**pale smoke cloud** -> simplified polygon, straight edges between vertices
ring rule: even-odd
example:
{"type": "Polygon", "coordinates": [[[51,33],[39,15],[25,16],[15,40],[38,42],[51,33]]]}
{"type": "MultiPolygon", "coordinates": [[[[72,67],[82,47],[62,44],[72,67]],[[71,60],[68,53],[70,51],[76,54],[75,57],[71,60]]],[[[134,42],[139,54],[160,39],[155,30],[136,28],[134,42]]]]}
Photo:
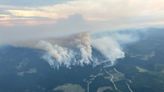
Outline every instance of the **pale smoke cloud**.
{"type": "Polygon", "coordinates": [[[138,35],[134,34],[127,34],[123,33],[125,34],[116,33],[114,34],[113,34],[110,36],[119,42],[119,43],[124,44],[128,44],[136,42],[140,39],[138,35]]]}
{"type": "Polygon", "coordinates": [[[56,68],[59,68],[59,66],[63,65],[69,68],[72,65],[79,65],[83,66],[85,64],[90,64],[92,60],[92,52],[91,41],[90,37],[88,33],[82,33],[80,34],[79,34],[69,38],[67,38],[72,40],[69,40],[73,42],[67,42],[66,45],[67,43],[66,47],[58,45],[57,43],[55,44],[54,42],[54,44],[47,41],[40,41],[37,46],[39,48],[48,52],[49,53],[47,53],[42,57],[47,60],[50,65],[56,68]],[[79,59],[77,58],[75,57],[79,57],[79,59]],[[69,46],[70,45],[72,46],[69,46]]]}
{"type": "Polygon", "coordinates": [[[39,47],[48,52],[48,54],[44,55],[43,58],[46,59],[51,66],[55,66],[57,64],[62,65],[62,64],[66,66],[67,67],[71,66],[70,65],[71,58],[73,58],[73,52],[70,50],[66,48],[56,45],[57,44],[54,45],[46,41],[40,41],[38,45],[39,47]],[[55,60],[55,61],[51,58],[53,57],[55,60]]]}
{"type": "Polygon", "coordinates": [[[104,62],[105,61],[109,62],[110,66],[114,65],[116,63],[117,59],[120,59],[125,57],[125,54],[121,46],[122,42],[124,45],[127,44],[137,41],[136,38],[133,41],[130,34],[125,34],[128,36],[126,36],[123,34],[114,34],[110,35],[96,36],[98,34],[93,34],[94,36],[90,36],[90,34],[88,33],[81,33],[79,34],[74,35],[70,37],[68,37],[68,38],[70,42],[66,42],[67,45],[62,45],[57,43],[53,43],[46,41],[40,41],[38,45],[39,48],[46,51],[47,53],[43,56],[44,60],[45,58],[49,64],[53,67],[58,68],[63,65],[68,68],[72,68],[70,67],[74,65],[84,66],[82,65],[95,64],[100,64],[104,62]],[[92,48],[93,47],[99,51],[99,52],[107,59],[103,61],[96,56],[93,55],[93,53],[95,53],[92,48]],[[124,36],[121,36],[122,35],[124,36]]]}
{"type": "Polygon", "coordinates": [[[92,53],[91,40],[90,35],[87,33],[83,33],[78,35],[78,39],[76,40],[77,46],[78,49],[79,47],[80,51],[82,60],[80,61],[81,63],[84,62],[87,64],[91,63],[90,62],[91,59],[92,61],[92,53]]]}
{"type": "Polygon", "coordinates": [[[110,60],[112,65],[114,64],[117,59],[120,59],[125,57],[125,54],[122,49],[118,42],[112,38],[108,37],[104,37],[100,38],[97,38],[93,40],[93,47],[94,47],[98,50],[109,60],[110,60]]]}
{"type": "Polygon", "coordinates": [[[70,51],[66,48],[56,45],[52,45],[51,43],[44,41],[42,41],[38,44],[43,47],[43,49],[49,52],[49,54],[50,54],[58,61],[59,61],[60,64],[65,63],[65,61],[69,60],[71,57],[70,58],[71,54],[71,51],[70,51]]]}

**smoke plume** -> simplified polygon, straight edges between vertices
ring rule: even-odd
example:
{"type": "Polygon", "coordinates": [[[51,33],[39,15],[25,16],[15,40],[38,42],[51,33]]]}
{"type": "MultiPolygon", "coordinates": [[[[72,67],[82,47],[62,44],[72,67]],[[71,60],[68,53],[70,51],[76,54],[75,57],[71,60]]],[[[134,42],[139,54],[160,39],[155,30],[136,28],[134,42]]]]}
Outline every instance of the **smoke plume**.
{"type": "Polygon", "coordinates": [[[113,65],[117,59],[124,58],[125,56],[125,55],[121,47],[118,42],[114,39],[109,37],[104,37],[100,38],[97,38],[93,40],[93,47],[94,47],[98,50],[110,61],[111,61],[112,66],[113,65]]]}
{"type": "MultiPolygon", "coordinates": [[[[92,54],[94,53],[93,47],[95,49],[104,56],[106,60],[104,61],[108,61],[110,64],[110,66],[114,65],[118,59],[124,58],[125,56],[124,50],[123,49],[121,45],[124,44],[124,45],[137,41],[137,37],[134,37],[134,39],[130,38],[132,37],[131,34],[124,34],[114,33],[110,33],[106,35],[102,34],[86,33],[78,33],[80,34],[72,35],[64,39],[65,40],[61,45],[60,41],[55,41],[53,42],[45,40],[39,42],[37,46],[38,47],[43,50],[47,52],[45,54],[43,57],[50,65],[51,66],[55,68],[59,68],[60,66],[64,66],[68,68],[71,68],[71,66],[77,65],[81,66],[91,64],[97,63],[98,61],[100,65],[103,62],[105,62],[101,59],[96,56],[92,54]]],[[[58,40],[60,40],[59,38],[58,40]]]]}

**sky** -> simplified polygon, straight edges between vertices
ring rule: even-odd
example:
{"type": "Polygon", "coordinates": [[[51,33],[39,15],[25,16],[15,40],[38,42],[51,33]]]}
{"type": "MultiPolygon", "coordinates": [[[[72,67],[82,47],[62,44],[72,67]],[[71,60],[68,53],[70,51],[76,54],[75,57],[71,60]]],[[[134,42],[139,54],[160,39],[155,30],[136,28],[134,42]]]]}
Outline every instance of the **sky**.
{"type": "Polygon", "coordinates": [[[35,38],[36,34],[39,37],[53,36],[57,36],[74,33],[88,31],[95,31],[108,30],[134,27],[157,26],[162,26],[164,23],[164,0],[0,0],[0,42],[4,41],[9,41],[14,39],[18,39],[25,38],[23,39],[35,38]]]}

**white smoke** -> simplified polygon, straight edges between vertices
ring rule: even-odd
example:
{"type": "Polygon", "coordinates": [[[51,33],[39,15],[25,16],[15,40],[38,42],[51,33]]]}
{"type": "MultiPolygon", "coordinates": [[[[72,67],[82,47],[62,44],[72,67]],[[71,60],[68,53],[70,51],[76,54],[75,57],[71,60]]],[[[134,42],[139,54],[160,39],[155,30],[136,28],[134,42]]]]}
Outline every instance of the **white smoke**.
{"type": "Polygon", "coordinates": [[[125,54],[122,47],[121,46],[122,43],[127,44],[136,41],[136,39],[132,40],[134,38],[130,38],[133,36],[127,35],[115,34],[109,35],[95,36],[98,34],[92,34],[92,36],[91,37],[89,33],[82,33],[74,35],[73,35],[70,37],[69,37],[65,39],[70,39],[64,43],[67,45],[62,45],[58,43],[59,41],[52,43],[48,41],[40,41],[38,45],[39,48],[46,51],[47,53],[43,56],[44,60],[45,58],[51,66],[59,68],[59,67],[63,65],[69,68],[74,65],[78,65],[82,66],[84,65],[93,64],[99,62],[99,64],[104,61],[98,60],[100,59],[95,56],[93,56],[94,51],[91,50],[93,50],[92,47],[93,47],[99,51],[106,59],[105,61],[107,61],[111,64],[109,65],[114,65],[117,60],[125,57],[125,54]]]}
{"type": "Polygon", "coordinates": [[[78,35],[78,39],[74,38],[76,39],[77,47],[78,48],[79,48],[81,54],[81,58],[82,58],[80,61],[81,65],[82,63],[89,64],[90,62],[91,59],[92,61],[92,53],[91,40],[90,35],[87,33],[83,33],[78,35]]]}
{"type": "MultiPolygon", "coordinates": [[[[56,61],[57,63],[61,65],[64,64],[67,66],[69,66],[69,63],[67,62],[71,61],[71,59],[73,56],[72,52],[66,48],[56,45],[52,45],[51,43],[44,41],[40,41],[38,45],[42,48],[49,53],[49,55],[53,56],[53,57],[56,61]]],[[[54,65],[54,63],[52,63],[51,59],[49,63],[50,65],[54,65]]]]}
{"type": "Polygon", "coordinates": [[[88,33],[82,33],[74,36],[67,39],[71,39],[70,38],[72,39],[69,41],[73,41],[72,42],[68,42],[65,44],[67,44],[66,46],[68,47],[61,46],[56,43],[54,43],[54,44],[47,41],[41,41],[37,44],[37,48],[38,47],[43,50],[47,51],[49,53],[47,53],[43,56],[44,60],[45,58],[51,66],[59,68],[58,67],[62,65],[63,65],[67,67],[71,67],[71,65],[79,65],[83,66],[85,64],[90,64],[92,60],[92,52],[91,41],[90,37],[88,33]],[[77,58],[75,57],[79,57],[79,59],[77,58]]]}
{"type": "Polygon", "coordinates": [[[119,42],[121,44],[126,44],[124,45],[136,42],[140,39],[138,35],[133,33],[114,33],[110,36],[119,42]]]}
{"type": "Polygon", "coordinates": [[[103,38],[98,38],[94,39],[92,43],[93,47],[94,47],[98,50],[109,60],[110,60],[112,65],[114,64],[117,59],[124,58],[125,56],[125,55],[121,47],[117,41],[112,38],[108,37],[101,37],[103,38]]]}

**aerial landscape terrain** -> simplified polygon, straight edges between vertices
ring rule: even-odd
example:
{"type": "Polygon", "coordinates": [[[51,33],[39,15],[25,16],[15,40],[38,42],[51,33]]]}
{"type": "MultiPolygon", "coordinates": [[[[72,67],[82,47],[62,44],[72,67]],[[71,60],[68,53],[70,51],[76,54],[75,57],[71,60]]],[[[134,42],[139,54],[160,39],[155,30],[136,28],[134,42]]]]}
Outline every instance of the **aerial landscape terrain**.
{"type": "Polygon", "coordinates": [[[49,0],[45,1],[41,0],[0,0],[0,92],[164,92],[164,16],[164,1],[162,0],[105,0],[49,0]]]}

